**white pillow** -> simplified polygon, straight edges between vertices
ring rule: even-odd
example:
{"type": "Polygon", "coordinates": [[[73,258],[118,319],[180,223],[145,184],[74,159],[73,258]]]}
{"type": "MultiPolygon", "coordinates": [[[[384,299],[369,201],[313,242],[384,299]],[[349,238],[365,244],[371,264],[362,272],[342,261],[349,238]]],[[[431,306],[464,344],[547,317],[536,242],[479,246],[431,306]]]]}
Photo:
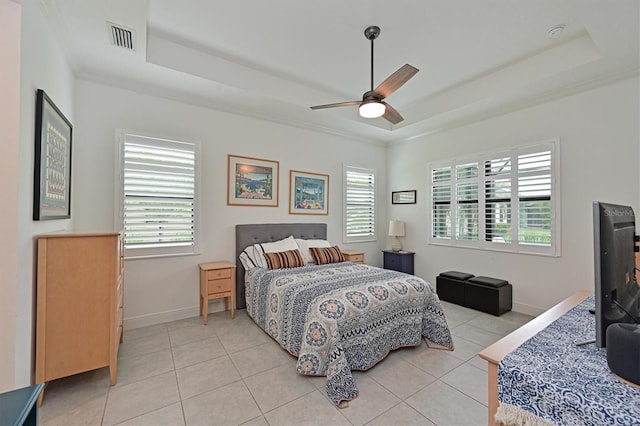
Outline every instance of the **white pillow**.
{"type": "Polygon", "coordinates": [[[246,247],[240,255],[239,258],[245,269],[247,271],[255,267],[268,268],[266,260],[263,254],[269,252],[279,252],[299,249],[292,235],[286,238],[278,241],[263,243],[259,243],[246,247]]]}
{"type": "Polygon", "coordinates": [[[331,247],[330,242],[326,240],[314,239],[305,240],[303,239],[295,239],[301,253],[303,260],[305,264],[314,263],[314,260],[309,249],[311,247],[317,247],[324,248],[331,247]]]}

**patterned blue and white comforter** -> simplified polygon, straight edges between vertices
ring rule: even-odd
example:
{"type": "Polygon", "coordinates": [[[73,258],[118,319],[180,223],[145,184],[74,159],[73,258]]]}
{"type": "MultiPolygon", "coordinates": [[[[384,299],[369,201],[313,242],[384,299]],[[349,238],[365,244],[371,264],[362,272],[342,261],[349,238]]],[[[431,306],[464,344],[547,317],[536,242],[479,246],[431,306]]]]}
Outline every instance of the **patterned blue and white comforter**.
{"type": "Polygon", "coordinates": [[[310,265],[298,268],[271,270],[255,268],[248,272],[245,285],[247,310],[252,319],[289,352],[298,357],[297,371],[306,375],[327,375],[327,394],[339,407],[359,395],[350,370],[367,370],[384,358],[392,350],[402,347],[419,345],[422,338],[452,350],[453,343],[439,299],[430,285],[420,278],[402,273],[348,262],[325,265],[310,265]]]}

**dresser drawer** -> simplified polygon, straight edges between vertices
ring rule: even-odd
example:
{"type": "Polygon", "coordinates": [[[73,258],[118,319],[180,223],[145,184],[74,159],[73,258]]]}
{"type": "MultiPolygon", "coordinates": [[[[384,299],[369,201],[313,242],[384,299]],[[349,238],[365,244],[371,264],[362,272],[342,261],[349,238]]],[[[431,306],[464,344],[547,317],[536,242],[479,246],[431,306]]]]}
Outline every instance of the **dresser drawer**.
{"type": "Polygon", "coordinates": [[[358,255],[351,255],[347,257],[347,260],[352,262],[355,263],[364,263],[364,255],[360,254],[356,254],[358,255]]]}
{"type": "Polygon", "coordinates": [[[213,280],[228,278],[231,278],[231,270],[229,269],[215,269],[211,270],[206,271],[206,277],[208,281],[213,280]]]}
{"type": "Polygon", "coordinates": [[[122,307],[123,305],[123,282],[124,281],[120,280],[117,285],[116,292],[116,307],[122,307]]]}
{"type": "Polygon", "coordinates": [[[114,338],[115,346],[115,350],[116,354],[117,354],[120,343],[120,339],[122,335],[123,330],[123,326],[121,325],[117,327],[116,326],[115,335],[115,340],[114,338]]]}
{"type": "Polygon", "coordinates": [[[207,284],[208,294],[213,294],[217,293],[230,292],[231,290],[232,282],[229,278],[225,279],[209,280],[207,284]]]}
{"type": "Polygon", "coordinates": [[[120,328],[123,324],[123,308],[121,307],[119,308],[118,308],[116,316],[116,330],[119,325],[120,328]]]}

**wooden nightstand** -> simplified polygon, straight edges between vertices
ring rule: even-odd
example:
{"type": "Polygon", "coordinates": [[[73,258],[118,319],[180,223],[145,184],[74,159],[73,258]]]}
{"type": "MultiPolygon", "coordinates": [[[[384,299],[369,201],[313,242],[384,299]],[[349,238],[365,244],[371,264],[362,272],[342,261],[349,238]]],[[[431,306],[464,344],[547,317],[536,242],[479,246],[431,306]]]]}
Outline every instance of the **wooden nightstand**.
{"type": "Polygon", "coordinates": [[[365,262],[365,253],[364,251],[354,250],[341,250],[346,260],[355,263],[359,263],[364,264],[365,262]]]}
{"type": "Polygon", "coordinates": [[[208,263],[203,263],[199,265],[200,271],[200,315],[203,315],[203,323],[208,324],[207,314],[208,308],[208,302],[213,299],[224,298],[225,310],[229,309],[228,308],[229,297],[231,305],[231,317],[234,318],[235,314],[235,265],[228,262],[212,262],[208,263]]]}

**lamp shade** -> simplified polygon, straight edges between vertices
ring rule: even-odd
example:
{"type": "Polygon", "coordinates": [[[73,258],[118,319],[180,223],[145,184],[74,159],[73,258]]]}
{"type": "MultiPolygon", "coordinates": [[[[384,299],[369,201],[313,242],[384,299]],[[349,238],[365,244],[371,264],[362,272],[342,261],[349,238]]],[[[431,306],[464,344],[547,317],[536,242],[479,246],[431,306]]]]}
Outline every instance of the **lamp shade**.
{"type": "Polygon", "coordinates": [[[382,116],[385,112],[386,108],[384,104],[374,100],[372,101],[366,101],[361,104],[359,108],[359,112],[361,117],[366,118],[376,118],[382,116]]]}
{"type": "Polygon", "coordinates": [[[405,224],[403,221],[395,220],[391,220],[389,223],[389,236],[405,236],[405,224]]]}

